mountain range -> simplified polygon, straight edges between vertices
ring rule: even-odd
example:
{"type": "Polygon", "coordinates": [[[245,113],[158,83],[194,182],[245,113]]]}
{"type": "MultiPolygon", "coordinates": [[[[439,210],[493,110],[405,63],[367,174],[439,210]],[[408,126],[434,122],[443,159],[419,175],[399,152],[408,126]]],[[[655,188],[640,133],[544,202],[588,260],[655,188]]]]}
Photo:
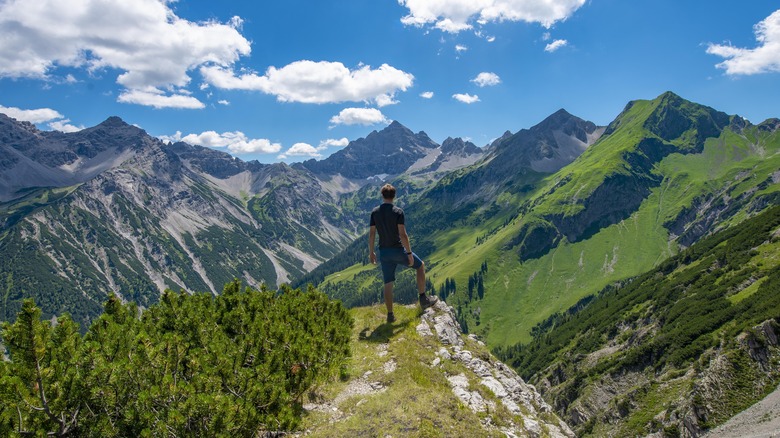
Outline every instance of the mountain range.
{"type": "Polygon", "coordinates": [[[255,286],[264,283],[273,286],[296,279],[339,252],[362,231],[364,211],[355,213],[341,206],[344,197],[370,183],[377,172],[390,177],[410,169],[427,178],[446,169],[471,164],[483,154],[481,148],[453,139],[442,148],[422,133],[414,134],[397,122],[347,146],[342,152],[314,165],[263,164],[243,161],[217,150],[181,143],[165,143],[113,116],[99,125],[74,133],[38,131],[32,124],[0,116],[0,266],[4,285],[0,318],[9,319],[17,312],[23,296],[33,296],[48,316],[68,311],[83,325],[100,312],[101,304],[111,292],[145,306],[155,301],[164,288],[218,292],[224,283],[238,277],[255,286]],[[359,163],[377,161],[391,164],[382,169],[360,168],[359,163]],[[400,150],[392,159],[375,152],[379,144],[388,156],[400,150]],[[326,173],[338,167],[342,171],[326,173]]]}
{"type": "MultiPolygon", "coordinates": [[[[365,235],[367,214],[378,201],[378,186],[391,181],[399,190],[398,204],[405,209],[413,249],[426,261],[429,291],[445,299],[462,331],[475,335],[516,367],[521,375],[539,385],[548,403],[579,433],[687,433],[693,436],[725,420],[709,411],[691,414],[703,401],[690,399],[662,407],[632,393],[627,379],[610,381],[616,397],[589,398],[609,372],[630,372],[647,384],[646,395],[667,384],[699,385],[704,375],[721,389],[725,373],[700,373],[685,381],[675,380],[695,363],[642,355],[661,343],[647,331],[663,332],[668,316],[683,312],[668,302],[634,301],[614,321],[599,313],[604,333],[592,327],[565,330],[570,320],[608,306],[628,284],[645,285],[643,291],[669,289],[663,277],[696,268],[697,259],[669,262],[692,252],[703,259],[711,256],[695,248],[703,241],[730,245],[729,229],[758,233],[748,225],[780,202],[780,119],[769,119],[757,125],[667,92],[651,100],[631,101],[608,126],[600,126],[560,110],[533,127],[506,133],[482,148],[460,138],[448,138],[439,145],[422,132],[415,133],[397,122],[357,140],[327,158],[288,165],[245,162],[217,150],[180,143],[165,143],[115,117],[76,133],[44,132],[27,123],[0,116],[0,319],[11,320],[25,297],[33,296],[47,318],[68,311],[83,327],[96,316],[109,293],[148,307],[165,288],[216,292],[235,277],[251,285],[312,284],[350,307],[380,303],[381,277],[368,260],[365,235]],[[573,357],[567,345],[584,342],[589,333],[599,338],[573,357]],[[547,344],[543,363],[531,362],[525,354],[542,349],[547,344]],[[587,377],[566,365],[587,360],[587,377]],[[671,377],[660,382],[648,377],[655,372],[671,377]],[[677,271],[664,270],[668,263],[676,263],[677,271]],[[643,321],[631,319],[642,309],[643,321]],[[642,360],[625,362],[632,353],[642,360]],[[636,342],[613,336],[637,337],[636,342]],[[621,415],[609,416],[611,406],[621,415]]],[[[746,281],[723,293],[751,304],[745,291],[767,293],[768,271],[776,270],[777,245],[755,245],[744,252],[751,261],[738,276],[746,281]]],[[[396,301],[410,304],[417,298],[411,270],[404,270],[396,282],[396,301]]],[[[739,345],[733,314],[706,334],[739,345]]],[[[714,358],[758,350],[713,351],[714,345],[700,341],[696,354],[714,358]]],[[[738,322],[746,332],[759,323],[776,324],[780,315],[765,315],[765,320],[738,322]]],[[[700,276],[722,269],[725,262],[716,258],[700,276]]],[[[706,404],[718,397],[715,390],[698,392],[706,404]]],[[[769,386],[759,391],[728,408],[755,401],[769,386]]],[[[770,340],[767,358],[776,353],[770,340]]]]}

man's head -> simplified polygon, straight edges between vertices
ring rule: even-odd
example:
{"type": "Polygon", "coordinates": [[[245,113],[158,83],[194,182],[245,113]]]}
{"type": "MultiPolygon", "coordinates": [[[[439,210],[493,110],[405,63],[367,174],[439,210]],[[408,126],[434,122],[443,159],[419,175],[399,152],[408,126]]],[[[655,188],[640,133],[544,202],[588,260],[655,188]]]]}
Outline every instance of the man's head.
{"type": "Polygon", "coordinates": [[[380,189],[383,199],[392,201],[395,198],[396,194],[396,188],[390,184],[389,183],[382,186],[381,191],[380,189]]]}

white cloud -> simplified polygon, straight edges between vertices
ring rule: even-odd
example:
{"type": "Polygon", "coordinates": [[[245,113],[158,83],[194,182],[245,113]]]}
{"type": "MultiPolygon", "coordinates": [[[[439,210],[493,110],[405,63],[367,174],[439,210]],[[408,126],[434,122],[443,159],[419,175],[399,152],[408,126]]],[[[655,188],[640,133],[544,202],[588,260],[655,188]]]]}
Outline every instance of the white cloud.
{"type": "Polygon", "coordinates": [[[470,81],[476,83],[480,87],[493,86],[497,85],[501,83],[501,79],[497,74],[490,72],[481,72],[473,79],[470,81]]]}
{"type": "Polygon", "coordinates": [[[196,98],[185,94],[179,94],[165,95],[162,91],[152,88],[147,90],[126,90],[118,96],[117,101],[123,103],[128,103],[137,104],[154,107],[159,109],[166,108],[200,109],[206,106],[196,98]]]}
{"type": "Polygon", "coordinates": [[[404,24],[421,27],[432,24],[440,30],[451,33],[455,33],[473,28],[472,22],[482,25],[492,22],[511,21],[523,21],[533,23],[539,23],[548,29],[555,23],[566,19],[582,6],[586,0],[398,0],[399,4],[409,9],[409,14],[401,19],[404,24]]]}
{"type": "Polygon", "coordinates": [[[21,109],[16,107],[7,107],[0,105],[0,113],[6,114],[8,116],[17,120],[30,122],[34,124],[42,123],[58,119],[62,119],[64,116],[55,110],[47,108],[28,110],[21,109]]]}
{"type": "Polygon", "coordinates": [[[421,92],[419,96],[425,99],[430,99],[434,97],[434,92],[430,91],[425,91],[427,92],[421,92]]]}
{"type": "Polygon", "coordinates": [[[544,32],[542,36],[542,40],[545,41],[549,41],[551,38],[551,33],[549,32],[544,32]]]}
{"type": "Polygon", "coordinates": [[[459,44],[455,46],[455,48],[456,52],[461,53],[459,52],[467,51],[469,47],[462,45],[459,44]]]}
{"type": "Polygon", "coordinates": [[[318,150],[322,150],[328,147],[344,147],[349,144],[349,140],[345,137],[339,139],[330,139],[322,140],[319,145],[318,150]]]}
{"type": "Polygon", "coordinates": [[[38,124],[47,122],[50,129],[68,133],[84,130],[84,126],[77,126],[70,124],[71,120],[66,118],[56,110],[46,108],[26,110],[15,107],[6,107],[0,105],[0,112],[20,121],[26,121],[34,124],[38,124]]]}
{"type": "Polygon", "coordinates": [[[480,101],[478,95],[463,94],[457,93],[459,94],[453,94],[453,98],[459,101],[467,104],[471,104],[480,101]]]}
{"type": "Polygon", "coordinates": [[[486,38],[487,41],[492,43],[493,42],[497,39],[496,38],[495,36],[490,36],[486,38]]]}
{"type": "Polygon", "coordinates": [[[176,131],[176,133],[172,135],[159,135],[156,137],[165,142],[175,143],[181,141],[182,137],[182,135],[181,131],[176,131]]]}
{"type": "Polygon", "coordinates": [[[296,143],[285,152],[277,157],[280,159],[285,159],[291,156],[301,156],[306,157],[319,158],[323,156],[319,153],[320,149],[306,143],[296,143]]]}
{"type": "Polygon", "coordinates": [[[723,69],[730,75],[748,75],[773,72],[780,72],[780,10],[777,10],[768,17],[754,26],[754,31],[758,45],[755,49],[737,48],[730,45],[709,44],[706,53],[716,55],[727,59],[716,66],[723,69]]]}
{"type": "Polygon", "coordinates": [[[219,99],[218,104],[226,106],[230,105],[230,102],[226,100],[220,100],[219,99]]]}
{"type": "Polygon", "coordinates": [[[395,100],[394,96],[390,94],[384,94],[377,96],[375,99],[377,106],[382,107],[392,105],[399,103],[397,100],[395,100]]]}
{"type": "Polygon", "coordinates": [[[250,42],[238,32],[242,20],[236,16],[227,23],[212,21],[194,23],[178,17],[169,6],[174,1],[164,0],[135,0],[131,2],[120,0],[17,0],[0,2],[0,34],[4,37],[0,48],[0,77],[28,77],[46,79],[59,67],[82,68],[92,73],[106,69],[115,69],[121,71],[116,80],[126,90],[120,94],[120,102],[134,103],[158,107],[203,108],[192,99],[183,99],[182,90],[167,96],[163,91],[187,86],[190,81],[189,71],[205,64],[228,66],[250,53],[250,42]]]}
{"type": "Polygon", "coordinates": [[[325,150],[329,147],[344,147],[349,144],[349,140],[345,137],[340,139],[330,139],[322,140],[317,147],[311,145],[306,143],[296,143],[285,152],[277,157],[280,159],[285,159],[292,156],[296,156],[317,158],[321,158],[323,156],[320,152],[325,150]]]}
{"type": "Polygon", "coordinates": [[[320,103],[330,103],[386,100],[393,97],[395,92],[407,90],[413,83],[414,76],[384,63],[376,70],[367,65],[351,70],[339,62],[300,60],[287,65],[281,68],[271,67],[261,76],[255,73],[245,73],[237,76],[231,68],[215,66],[202,67],[201,72],[205,79],[215,87],[226,89],[256,90],[276,96],[280,102],[320,103]]]}
{"type": "Polygon", "coordinates": [[[556,51],[559,49],[568,45],[568,41],[564,39],[557,39],[546,45],[544,50],[551,53],[556,51]]]}
{"type": "Polygon", "coordinates": [[[354,125],[358,124],[363,125],[371,125],[383,123],[388,123],[389,121],[381,112],[380,110],[373,108],[345,108],[337,115],[332,117],[329,122],[335,125],[354,125]]]}
{"type": "Polygon", "coordinates": [[[83,126],[76,126],[69,123],[71,121],[68,119],[62,119],[64,120],[50,122],[48,125],[51,129],[67,133],[71,133],[80,131],[86,128],[83,126]]]}
{"type": "Polygon", "coordinates": [[[281,149],[281,144],[272,142],[266,139],[249,139],[243,132],[239,131],[218,133],[215,131],[206,131],[199,134],[190,134],[182,137],[181,132],[177,132],[174,136],[160,136],[159,138],[163,140],[172,142],[181,141],[194,145],[216,148],[227,148],[227,150],[235,154],[264,153],[278,153],[281,149]]]}

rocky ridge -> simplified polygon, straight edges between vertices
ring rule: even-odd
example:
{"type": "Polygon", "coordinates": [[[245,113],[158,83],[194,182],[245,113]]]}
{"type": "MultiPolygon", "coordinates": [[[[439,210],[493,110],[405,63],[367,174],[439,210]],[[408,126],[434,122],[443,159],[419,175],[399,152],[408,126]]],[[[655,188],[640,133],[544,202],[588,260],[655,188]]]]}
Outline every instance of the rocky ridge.
{"type": "Polygon", "coordinates": [[[418,436],[423,434],[418,423],[423,419],[437,426],[436,436],[469,437],[574,437],[572,430],[557,417],[533,386],[525,383],[514,371],[491,355],[480,340],[462,334],[452,308],[442,301],[420,314],[418,306],[396,306],[397,323],[392,325],[383,323],[383,309],[378,306],[353,309],[352,313],[357,323],[355,330],[361,330],[353,342],[353,363],[347,367],[355,374],[347,380],[336,384],[337,390],[326,387],[320,388],[302,408],[308,413],[304,431],[296,436],[418,436]],[[398,413],[393,406],[403,406],[398,413]]]}
{"type": "MultiPolygon", "coordinates": [[[[439,366],[444,359],[461,363],[480,380],[478,384],[488,389],[513,415],[522,416],[522,424],[512,423],[500,429],[507,437],[528,436],[572,437],[575,435],[564,421],[552,422],[540,418],[540,414],[551,414],[553,410],[532,385],[528,384],[512,369],[492,356],[473,352],[462,338],[459,325],[453,308],[441,301],[433,307],[426,310],[416,330],[422,337],[436,335],[442,344],[431,366],[439,366]]],[[[496,410],[494,402],[486,399],[470,384],[470,379],[464,373],[447,377],[453,392],[469,409],[476,413],[483,413],[496,410]]],[[[471,334],[469,340],[484,348],[484,344],[471,334]]],[[[483,426],[488,429],[494,427],[490,421],[490,417],[486,417],[483,426]]]]}

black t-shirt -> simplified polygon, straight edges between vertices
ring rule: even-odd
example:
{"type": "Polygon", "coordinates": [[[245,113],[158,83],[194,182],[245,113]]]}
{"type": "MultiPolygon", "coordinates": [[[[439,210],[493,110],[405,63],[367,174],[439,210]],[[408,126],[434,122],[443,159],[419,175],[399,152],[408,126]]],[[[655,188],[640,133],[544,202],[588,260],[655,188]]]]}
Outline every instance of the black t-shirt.
{"type": "Polygon", "coordinates": [[[373,209],[370,218],[370,226],[375,226],[379,235],[379,248],[403,248],[398,229],[398,225],[405,225],[404,213],[402,209],[390,203],[384,203],[373,209]]]}

